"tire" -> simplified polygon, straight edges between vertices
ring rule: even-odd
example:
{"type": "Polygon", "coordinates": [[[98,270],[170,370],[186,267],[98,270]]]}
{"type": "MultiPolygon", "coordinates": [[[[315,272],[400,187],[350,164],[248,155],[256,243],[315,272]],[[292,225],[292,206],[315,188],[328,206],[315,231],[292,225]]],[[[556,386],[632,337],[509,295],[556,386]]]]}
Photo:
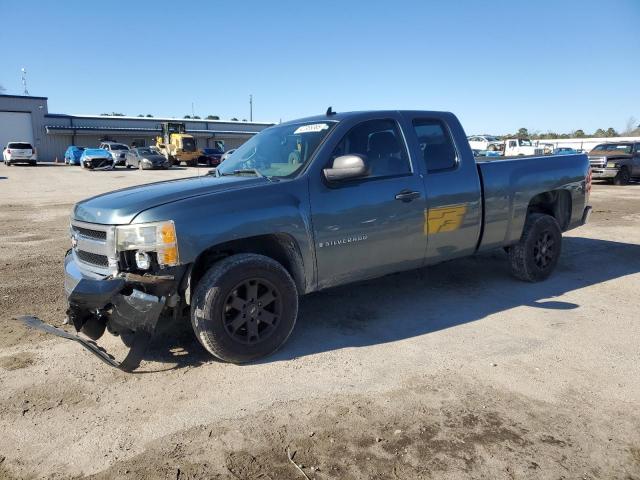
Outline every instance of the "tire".
{"type": "Polygon", "coordinates": [[[549,215],[537,213],[528,215],[520,241],[510,247],[508,253],[511,271],[512,275],[521,280],[531,282],[537,282],[547,279],[555,268],[560,257],[562,238],[561,230],[555,218],[549,215]]]}
{"type": "Polygon", "coordinates": [[[497,149],[498,148],[494,145],[489,145],[487,149],[489,151],[496,151],[497,149]]]}
{"type": "Polygon", "coordinates": [[[126,170],[127,169],[133,168],[131,167],[133,166],[127,163],[125,165],[126,170]]]}
{"type": "Polygon", "coordinates": [[[628,184],[631,178],[629,171],[626,167],[622,167],[616,176],[614,177],[613,182],[614,185],[622,186],[628,184]]]}
{"type": "Polygon", "coordinates": [[[31,166],[37,166],[37,162],[35,161],[30,161],[29,164],[31,166]]]}
{"type": "Polygon", "coordinates": [[[287,271],[273,259],[258,254],[238,254],[225,258],[213,265],[199,282],[194,293],[191,311],[191,321],[196,336],[205,349],[221,360],[233,363],[245,363],[272,353],[284,344],[290,335],[296,322],[298,307],[298,297],[296,285],[287,271]],[[261,298],[266,299],[266,303],[258,302],[261,298]],[[265,322],[264,318],[269,318],[270,322],[265,322]]]}
{"type": "Polygon", "coordinates": [[[80,331],[88,337],[94,341],[99,339],[104,333],[106,328],[106,324],[104,320],[94,317],[90,317],[82,327],[80,331]]]}

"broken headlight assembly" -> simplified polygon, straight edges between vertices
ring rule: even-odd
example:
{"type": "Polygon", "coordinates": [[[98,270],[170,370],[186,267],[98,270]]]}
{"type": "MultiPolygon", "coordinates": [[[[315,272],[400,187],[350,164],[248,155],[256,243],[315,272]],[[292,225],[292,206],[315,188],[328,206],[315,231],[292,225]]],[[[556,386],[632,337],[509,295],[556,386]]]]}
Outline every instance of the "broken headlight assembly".
{"type": "Polygon", "coordinates": [[[137,267],[142,270],[148,270],[151,265],[151,257],[154,253],[158,264],[161,268],[179,265],[178,245],[174,221],[158,222],[117,226],[115,234],[117,252],[135,252],[134,256],[137,267]]]}

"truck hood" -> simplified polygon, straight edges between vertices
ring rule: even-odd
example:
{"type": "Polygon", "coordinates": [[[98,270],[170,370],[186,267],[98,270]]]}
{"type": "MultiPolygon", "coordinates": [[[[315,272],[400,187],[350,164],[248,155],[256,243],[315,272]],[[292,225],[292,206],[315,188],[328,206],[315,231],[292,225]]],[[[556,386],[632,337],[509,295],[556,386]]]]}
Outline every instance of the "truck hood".
{"type": "Polygon", "coordinates": [[[212,175],[203,176],[155,183],[137,186],[115,191],[89,198],[78,203],[74,206],[72,215],[75,220],[92,223],[115,225],[131,223],[138,214],[153,207],[193,197],[220,193],[234,189],[246,188],[269,181],[263,178],[242,176],[234,176],[216,177],[212,175]]]}

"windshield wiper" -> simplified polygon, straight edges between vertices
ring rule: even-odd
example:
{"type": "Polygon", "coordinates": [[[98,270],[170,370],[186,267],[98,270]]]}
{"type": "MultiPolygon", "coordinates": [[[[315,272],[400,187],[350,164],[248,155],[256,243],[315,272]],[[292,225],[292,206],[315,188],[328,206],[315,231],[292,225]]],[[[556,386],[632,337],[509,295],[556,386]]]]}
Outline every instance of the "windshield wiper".
{"type": "Polygon", "coordinates": [[[266,176],[256,169],[250,168],[244,169],[236,169],[231,172],[227,172],[223,173],[218,171],[218,175],[223,176],[239,175],[246,174],[253,174],[258,177],[266,179],[270,181],[274,181],[273,177],[266,176]]]}

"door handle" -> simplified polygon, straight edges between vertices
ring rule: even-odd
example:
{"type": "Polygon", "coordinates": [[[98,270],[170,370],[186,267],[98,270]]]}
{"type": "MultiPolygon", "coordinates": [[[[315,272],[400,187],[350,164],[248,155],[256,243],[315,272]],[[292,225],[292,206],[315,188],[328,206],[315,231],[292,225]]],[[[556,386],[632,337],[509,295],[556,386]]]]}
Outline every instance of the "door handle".
{"type": "Polygon", "coordinates": [[[415,199],[419,198],[422,194],[418,191],[402,190],[404,191],[402,191],[395,195],[395,199],[406,203],[410,202],[415,199]]]}

